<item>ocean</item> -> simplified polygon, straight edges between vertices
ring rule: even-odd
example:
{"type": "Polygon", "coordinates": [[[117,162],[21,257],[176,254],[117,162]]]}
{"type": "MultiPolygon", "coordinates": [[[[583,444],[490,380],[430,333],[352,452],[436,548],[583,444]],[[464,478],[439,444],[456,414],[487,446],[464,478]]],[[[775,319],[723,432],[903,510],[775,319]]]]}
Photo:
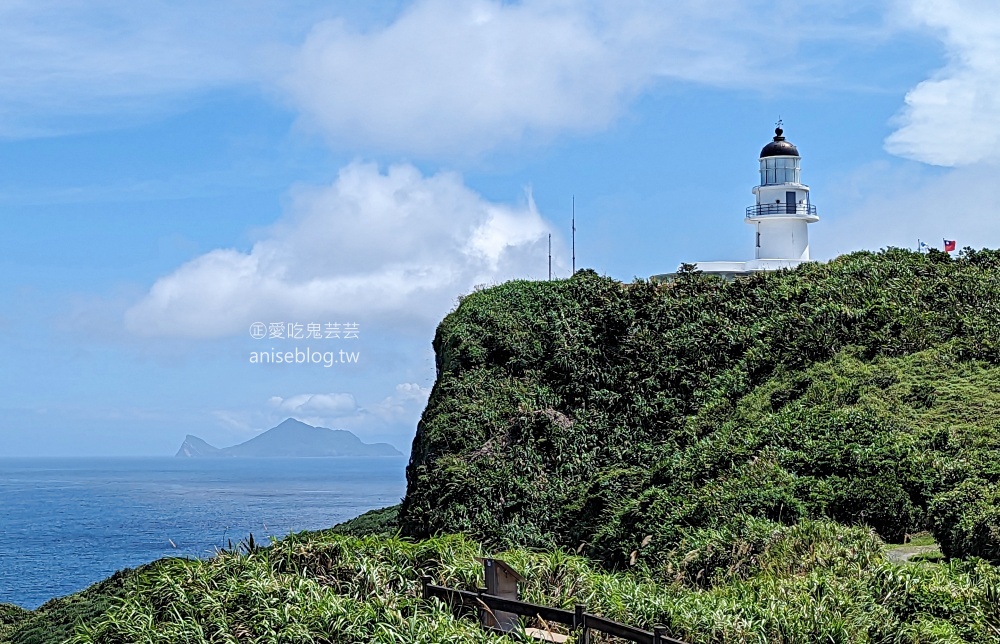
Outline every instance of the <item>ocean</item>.
{"type": "Polygon", "coordinates": [[[169,556],[209,557],[217,549],[239,541],[252,534],[258,542],[300,531],[326,528],[369,510],[398,503],[405,492],[405,458],[352,459],[330,458],[276,459],[193,459],[167,458],[0,458],[0,603],[13,603],[32,610],[51,598],[73,593],[122,569],[169,556]]]}

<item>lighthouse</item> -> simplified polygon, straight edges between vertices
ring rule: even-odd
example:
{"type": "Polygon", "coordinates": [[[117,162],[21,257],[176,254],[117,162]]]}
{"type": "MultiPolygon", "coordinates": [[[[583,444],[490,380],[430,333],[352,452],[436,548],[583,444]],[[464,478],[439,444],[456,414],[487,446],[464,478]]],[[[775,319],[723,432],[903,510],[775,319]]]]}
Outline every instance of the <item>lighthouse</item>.
{"type": "Polygon", "coordinates": [[[759,156],[760,184],[752,189],[756,203],[746,209],[745,222],[755,227],[755,261],[746,263],[749,270],[761,270],[790,267],[797,263],[810,260],[808,234],[808,225],[817,221],[816,207],[810,202],[809,187],[800,181],[800,157],[797,147],[785,139],[779,120],[773,140],[763,147],[759,156]]]}
{"type": "MultiPolygon", "coordinates": [[[[716,274],[728,279],[756,272],[794,268],[810,260],[808,225],[819,221],[816,208],[810,201],[810,188],[801,182],[801,158],[797,147],[786,139],[779,119],[773,139],[762,148],[759,157],[760,183],[752,188],[756,203],[746,208],[744,221],[754,228],[754,259],[747,261],[713,261],[696,263],[696,268],[704,273],[716,274]]],[[[674,274],[652,276],[654,280],[670,279],[674,274]]]]}

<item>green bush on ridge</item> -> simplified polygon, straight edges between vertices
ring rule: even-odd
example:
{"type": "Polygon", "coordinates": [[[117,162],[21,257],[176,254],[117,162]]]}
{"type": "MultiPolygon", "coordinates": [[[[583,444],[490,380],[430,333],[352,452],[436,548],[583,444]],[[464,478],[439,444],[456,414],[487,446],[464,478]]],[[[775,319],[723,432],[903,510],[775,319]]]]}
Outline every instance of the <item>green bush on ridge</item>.
{"type": "Polygon", "coordinates": [[[13,631],[21,622],[30,617],[31,613],[23,608],[13,605],[0,603],[0,640],[13,631]]]}
{"type": "MultiPolygon", "coordinates": [[[[822,516],[850,525],[868,525],[890,542],[929,528],[944,539],[959,515],[929,515],[934,498],[942,509],[949,493],[965,479],[1000,480],[1000,321],[1000,252],[964,250],[959,257],[892,250],[856,253],[828,262],[726,282],[688,269],[668,284],[622,283],[582,270],[566,281],[514,282],[472,293],[441,324],[435,337],[438,377],[414,440],[406,495],[398,518],[403,534],[418,537],[462,531],[495,546],[572,547],[611,566],[626,566],[647,534],[654,538],[638,555],[654,563],[677,545],[689,529],[740,529],[733,517],[756,517],[786,524],[822,516]]],[[[948,555],[997,557],[981,540],[995,544],[992,515],[971,508],[972,533],[948,541],[948,555]]]]}

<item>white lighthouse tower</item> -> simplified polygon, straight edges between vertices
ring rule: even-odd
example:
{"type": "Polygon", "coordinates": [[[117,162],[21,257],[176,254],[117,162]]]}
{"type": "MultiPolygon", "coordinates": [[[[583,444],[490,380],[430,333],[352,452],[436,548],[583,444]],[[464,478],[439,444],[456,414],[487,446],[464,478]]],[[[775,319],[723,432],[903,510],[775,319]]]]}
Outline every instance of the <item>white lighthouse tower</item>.
{"type": "Polygon", "coordinates": [[[809,187],[800,182],[800,156],[796,146],[786,140],[779,120],[773,140],[762,149],[759,160],[760,168],[760,184],[752,189],[757,203],[747,208],[745,221],[755,227],[755,259],[746,265],[746,270],[769,270],[792,267],[809,260],[808,224],[818,221],[815,206],[810,203],[809,187]]]}
{"type": "MultiPolygon", "coordinates": [[[[800,156],[796,146],[786,140],[779,120],[773,140],[763,147],[759,156],[760,184],[752,189],[756,203],[746,209],[745,222],[753,226],[755,231],[755,258],[748,261],[723,261],[697,262],[696,268],[703,272],[730,278],[755,272],[792,268],[810,260],[808,233],[808,225],[819,220],[809,195],[810,188],[800,181],[800,156]]],[[[673,274],[653,276],[653,279],[669,279],[673,274]]]]}

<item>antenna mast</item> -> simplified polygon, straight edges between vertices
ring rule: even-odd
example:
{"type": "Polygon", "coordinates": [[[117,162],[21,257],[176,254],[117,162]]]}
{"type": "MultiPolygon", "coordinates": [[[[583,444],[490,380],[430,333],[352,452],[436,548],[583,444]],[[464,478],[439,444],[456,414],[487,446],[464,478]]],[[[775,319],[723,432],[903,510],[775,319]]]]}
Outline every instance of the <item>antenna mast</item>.
{"type": "Polygon", "coordinates": [[[572,202],[572,272],[575,276],[576,269],[575,268],[575,234],[576,230],[575,225],[575,195],[573,195],[572,202]]]}
{"type": "Polygon", "coordinates": [[[552,260],[551,243],[552,237],[551,232],[548,236],[548,278],[550,282],[552,278],[552,260]]]}

